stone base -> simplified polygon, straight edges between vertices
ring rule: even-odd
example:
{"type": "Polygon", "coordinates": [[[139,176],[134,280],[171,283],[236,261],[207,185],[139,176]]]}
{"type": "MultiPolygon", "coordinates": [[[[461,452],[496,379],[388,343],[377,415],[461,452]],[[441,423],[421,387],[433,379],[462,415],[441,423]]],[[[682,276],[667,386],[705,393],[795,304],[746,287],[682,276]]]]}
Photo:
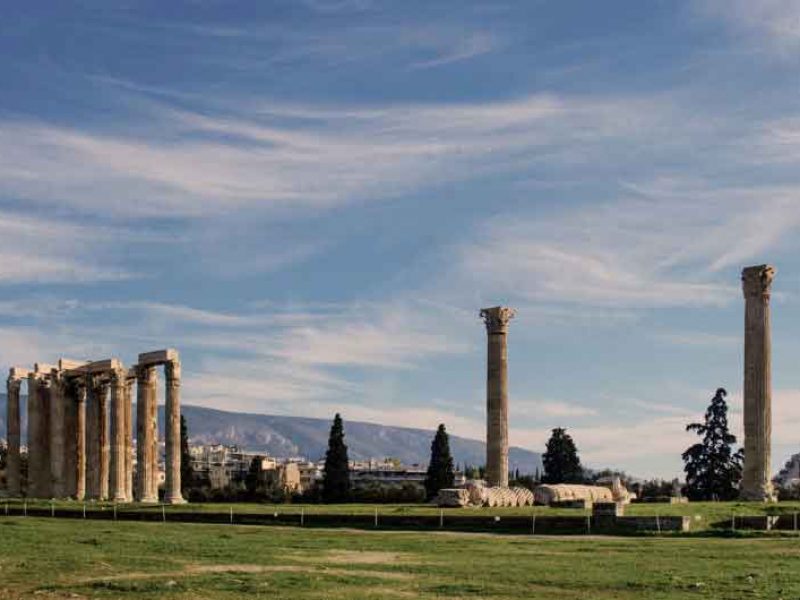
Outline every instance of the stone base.
{"type": "Polygon", "coordinates": [[[777,502],[777,496],[771,484],[766,485],[762,485],[750,487],[742,487],[740,490],[740,500],[754,502],[764,502],[766,503],[777,502]]]}
{"type": "Polygon", "coordinates": [[[142,498],[135,501],[141,504],[158,504],[159,502],[158,497],[145,497],[147,498],[142,498]]]}
{"type": "Polygon", "coordinates": [[[178,496],[167,497],[163,500],[165,504],[174,505],[179,505],[188,503],[181,495],[176,495],[178,496]]]}

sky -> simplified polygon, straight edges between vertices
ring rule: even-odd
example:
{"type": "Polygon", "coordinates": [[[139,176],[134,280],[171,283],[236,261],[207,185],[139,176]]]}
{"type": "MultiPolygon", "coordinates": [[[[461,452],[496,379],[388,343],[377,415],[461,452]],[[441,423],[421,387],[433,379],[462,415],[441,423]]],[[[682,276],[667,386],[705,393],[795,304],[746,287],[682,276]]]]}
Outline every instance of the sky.
{"type": "Polygon", "coordinates": [[[6,2],[0,34],[0,365],[115,356],[131,365],[139,352],[176,346],[183,361],[183,402],[227,410],[357,420],[434,429],[442,421],[453,435],[485,437],[485,332],[478,309],[503,303],[519,310],[509,332],[510,443],[541,452],[552,427],[567,427],[587,466],[621,468],[643,477],[674,477],[682,472],[680,453],[694,441],[684,425],[700,418],[718,386],[729,390],[732,427],[741,440],[743,302],[739,278],[743,265],[773,263],[773,470],[800,448],[800,4],[792,0],[394,2],[378,0],[322,0],[119,2],[6,2]]]}

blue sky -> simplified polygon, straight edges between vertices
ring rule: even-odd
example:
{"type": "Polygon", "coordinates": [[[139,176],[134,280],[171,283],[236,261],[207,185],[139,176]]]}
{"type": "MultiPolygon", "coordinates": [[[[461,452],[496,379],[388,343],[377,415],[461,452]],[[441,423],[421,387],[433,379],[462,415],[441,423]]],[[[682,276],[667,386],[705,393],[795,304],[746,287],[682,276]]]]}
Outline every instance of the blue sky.
{"type": "Polygon", "coordinates": [[[509,339],[512,443],[540,451],[552,426],[569,427],[587,464],[622,467],[642,476],[673,476],[681,472],[680,452],[692,442],[683,426],[700,415],[719,385],[730,390],[735,431],[741,435],[742,305],[738,274],[743,265],[770,262],[779,270],[774,286],[774,470],[800,445],[800,264],[797,232],[800,225],[800,5],[790,0],[718,0],[632,2],[387,2],[364,0],[242,2],[20,2],[4,7],[0,31],[0,357],[5,365],[115,355],[130,363],[139,351],[174,345],[183,353],[185,402],[234,410],[363,420],[432,428],[443,421],[455,435],[484,436],[485,333],[477,309],[502,303],[519,309],[509,339]]]}

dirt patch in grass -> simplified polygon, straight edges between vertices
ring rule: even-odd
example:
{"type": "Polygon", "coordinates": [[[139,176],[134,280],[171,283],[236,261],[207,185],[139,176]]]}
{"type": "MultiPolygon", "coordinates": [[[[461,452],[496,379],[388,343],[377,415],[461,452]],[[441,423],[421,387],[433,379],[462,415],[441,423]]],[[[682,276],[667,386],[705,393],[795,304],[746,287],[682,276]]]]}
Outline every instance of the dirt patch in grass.
{"type": "Polygon", "coordinates": [[[98,583],[188,577],[199,575],[219,573],[242,574],[277,573],[292,572],[319,575],[358,577],[391,580],[406,580],[412,578],[411,574],[331,568],[320,566],[288,565],[221,564],[189,564],[182,570],[176,570],[157,572],[134,572],[77,579],[69,582],[70,584],[89,585],[98,583]]]}
{"type": "Polygon", "coordinates": [[[378,551],[361,551],[339,550],[332,550],[321,553],[316,556],[308,556],[294,557],[300,560],[310,560],[316,562],[339,564],[382,565],[405,564],[413,563],[414,555],[405,553],[378,551]]]}

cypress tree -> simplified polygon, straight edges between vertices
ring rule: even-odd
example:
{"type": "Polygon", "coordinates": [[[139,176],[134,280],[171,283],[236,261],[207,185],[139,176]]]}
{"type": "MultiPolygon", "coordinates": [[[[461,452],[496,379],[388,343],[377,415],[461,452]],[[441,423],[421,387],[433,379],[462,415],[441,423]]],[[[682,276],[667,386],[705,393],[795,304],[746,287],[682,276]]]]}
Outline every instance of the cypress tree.
{"type": "Polygon", "coordinates": [[[344,441],[344,431],[342,417],[336,413],[330,432],[329,440],[324,469],[322,497],[324,502],[328,503],[345,502],[349,500],[351,487],[347,447],[344,441]]]}
{"type": "Polygon", "coordinates": [[[434,499],[440,489],[453,487],[454,481],[454,475],[453,460],[450,452],[449,443],[449,438],[445,428],[444,424],[440,424],[437,430],[431,445],[431,455],[424,484],[426,491],[426,496],[428,500],[434,499]]]}
{"type": "Polygon", "coordinates": [[[547,444],[547,448],[542,458],[544,473],[542,477],[542,482],[551,484],[566,483],[583,483],[584,475],[575,444],[571,437],[564,428],[554,428],[547,444]]]}
{"type": "Polygon", "coordinates": [[[742,474],[743,449],[733,452],[733,446],[736,442],[736,437],[729,431],[727,419],[727,405],[725,399],[727,393],[723,388],[719,388],[706,411],[704,423],[690,423],[685,430],[695,432],[704,439],[686,450],[682,455],[685,465],[684,470],[686,474],[686,495],[692,500],[732,500],[738,496],[738,487],[742,474]]]}
{"type": "Polygon", "coordinates": [[[192,462],[191,455],[189,450],[188,433],[187,423],[184,415],[180,415],[180,445],[181,463],[180,467],[181,475],[181,487],[185,498],[194,485],[194,473],[192,467],[192,462]]]}

